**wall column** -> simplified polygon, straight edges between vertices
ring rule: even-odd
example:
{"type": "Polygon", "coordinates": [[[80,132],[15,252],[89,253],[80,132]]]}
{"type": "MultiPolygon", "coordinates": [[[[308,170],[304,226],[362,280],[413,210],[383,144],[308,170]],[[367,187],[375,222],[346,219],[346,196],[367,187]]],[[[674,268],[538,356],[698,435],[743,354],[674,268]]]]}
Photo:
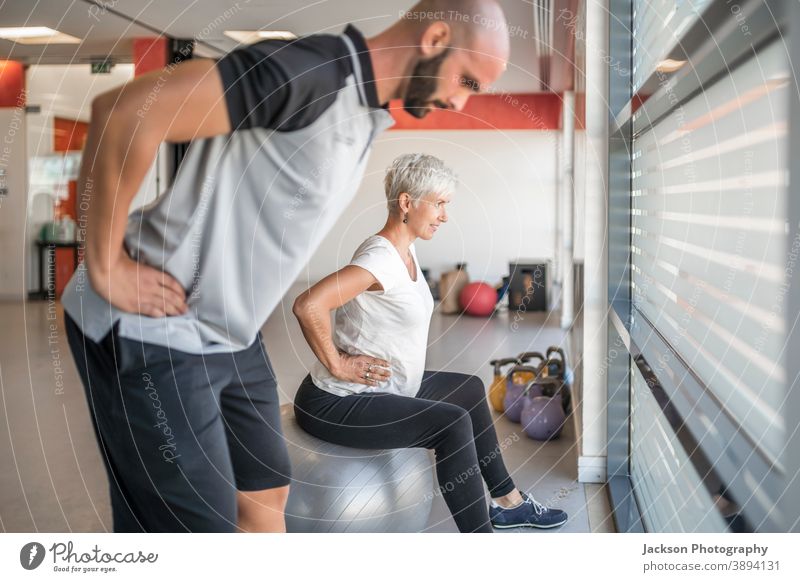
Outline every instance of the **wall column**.
{"type": "Polygon", "coordinates": [[[604,482],[606,478],[607,432],[606,408],[607,398],[607,375],[602,372],[607,354],[607,310],[608,306],[607,275],[608,262],[607,255],[608,135],[608,66],[605,60],[608,54],[609,40],[609,19],[608,0],[597,0],[587,4],[586,43],[586,148],[585,227],[584,308],[582,434],[579,456],[579,480],[583,482],[604,482]]]}
{"type": "Polygon", "coordinates": [[[26,237],[25,230],[27,210],[28,176],[25,112],[26,101],[25,80],[25,67],[20,61],[0,61],[0,164],[0,246],[5,258],[0,263],[0,299],[23,300],[27,294],[26,274],[26,237]]]}

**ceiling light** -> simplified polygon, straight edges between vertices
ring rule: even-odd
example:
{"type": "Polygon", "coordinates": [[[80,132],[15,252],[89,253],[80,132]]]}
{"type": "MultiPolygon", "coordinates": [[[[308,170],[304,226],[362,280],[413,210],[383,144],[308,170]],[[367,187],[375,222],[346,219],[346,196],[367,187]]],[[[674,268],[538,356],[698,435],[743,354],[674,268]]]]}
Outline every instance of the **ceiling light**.
{"type": "Polygon", "coordinates": [[[225,35],[242,44],[248,44],[262,40],[285,40],[287,41],[294,40],[298,37],[289,31],[267,30],[250,31],[234,30],[224,31],[225,35]]]}
{"type": "Polygon", "coordinates": [[[656,68],[657,71],[663,73],[671,73],[676,71],[682,67],[688,61],[682,60],[666,59],[660,62],[659,62],[656,68]]]}
{"type": "Polygon", "coordinates": [[[0,28],[0,38],[13,41],[22,44],[79,44],[81,40],[72,36],[47,27],[39,26],[31,27],[16,27],[0,28]]]}

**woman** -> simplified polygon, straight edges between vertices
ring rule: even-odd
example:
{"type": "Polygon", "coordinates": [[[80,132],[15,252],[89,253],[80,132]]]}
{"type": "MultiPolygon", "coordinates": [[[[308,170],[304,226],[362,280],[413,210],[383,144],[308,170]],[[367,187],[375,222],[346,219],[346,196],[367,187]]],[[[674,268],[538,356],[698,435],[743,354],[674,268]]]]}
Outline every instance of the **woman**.
{"type": "Polygon", "coordinates": [[[446,206],[455,188],[455,176],[440,160],[430,155],[408,154],[395,159],[384,180],[390,216],[382,230],[362,243],[349,265],[319,282],[295,300],[294,311],[306,339],[319,360],[301,385],[294,401],[297,421],[305,431],[324,440],[349,447],[380,449],[423,447],[435,450],[437,476],[440,490],[461,532],[492,532],[492,526],[506,528],[522,526],[548,528],[563,524],[568,518],[563,511],[548,508],[516,489],[502,461],[482,382],[476,377],[457,373],[424,371],[428,331],[434,302],[420,269],[413,242],[418,238],[429,241],[447,218],[446,206]],[[485,481],[493,500],[487,509],[481,478],[485,481]],[[335,310],[334,329],[330,330],[330,312],[335,310]]]}

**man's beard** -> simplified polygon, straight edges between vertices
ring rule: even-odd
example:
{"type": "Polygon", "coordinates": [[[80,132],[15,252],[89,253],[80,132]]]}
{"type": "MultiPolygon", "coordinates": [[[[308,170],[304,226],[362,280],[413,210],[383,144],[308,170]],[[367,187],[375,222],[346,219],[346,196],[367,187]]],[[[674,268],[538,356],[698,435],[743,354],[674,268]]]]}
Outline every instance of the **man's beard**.
{"type": "Polygon", "coordinates": [[[436,91],[439,78],[439,71],[443,62],[450,51],[448,46],[442,53],[429,59],[418,62],[413,71],[405,93],[403,104],[405,111],[417,118],[422,119],[429,113],[431,103],[440,108],[447,108],[446,104],[438,100],[432,101],[431,98],[436,91]]]}

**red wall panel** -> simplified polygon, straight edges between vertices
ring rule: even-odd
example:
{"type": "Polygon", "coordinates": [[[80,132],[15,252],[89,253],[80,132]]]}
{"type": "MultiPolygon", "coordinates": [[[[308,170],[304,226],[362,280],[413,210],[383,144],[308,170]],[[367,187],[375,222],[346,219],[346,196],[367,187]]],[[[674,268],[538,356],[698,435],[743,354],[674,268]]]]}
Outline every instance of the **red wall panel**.
{"type": "Polygon", "coordinates": [[[25,96],[25,78],[24,67],[22,63],[14,61],[0,60],[0,107],[22,107],[26,105],[25,96]]]}
{"type": "Polygon", "coordinates": [[[396,122],[393,129],[400,130],[425,129],[436,130],[469,129],[492,130],[554,130],[559,129],[562,102],[561,95],[545,93],[505,94],[479,95],[471,97],[461,112],[446,110],[435,110],[420,121],[402,110],[402,103],[398,101],[390,102],[390,110],[396,122]]]}
{"type": "Polygon", "coordinates": [[[71,278],[75,270],[74,266],[75,254],[78,249],[72,248],[56,247],[54,257],[55,261],[54,270],[54,289],[56,297],[60,297],[65,287],[71,278]]]}
{"type": "Polygon", "coordinates": [[[55,117],[53,118],[54,128],[54,151],[59,152],[74,151],[78,151],[82,150],[87,136],[89,124],[77,120],[55,117]]]}
{"type": "Polygon", "coordinates": [[[167,65],[168,51],[167,39],[164,37],[143,37],[141,38],[135,38],[133,42],[133,51],[135,70],[135,76],[139,76],[154,70],[159,70],[167,65]]]}

